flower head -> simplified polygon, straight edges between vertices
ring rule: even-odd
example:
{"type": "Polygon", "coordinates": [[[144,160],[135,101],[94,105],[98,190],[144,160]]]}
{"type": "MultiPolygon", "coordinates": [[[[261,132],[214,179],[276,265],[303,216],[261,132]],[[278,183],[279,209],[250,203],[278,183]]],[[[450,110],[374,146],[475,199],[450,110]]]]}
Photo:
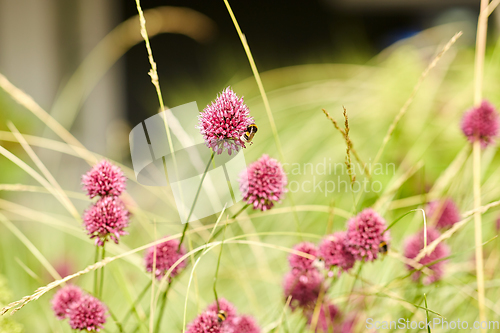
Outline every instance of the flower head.
{"type": "MultiPolygon", "coordinates": [[[[424,232],[422,229],[421,231],[407,239],[404,254],[406,258],[414,259],[424,247],[424,232]]],[[[422,265],[427,265],[449,255],[449,250],[448,246],[441,242],[436,247],[430,254],[426,255],[417,262],[422,265]]],[[[423,282],[427,284],[433,283],[441,278],[444,272],[444,266],[447,261],[443,260],[426,267],[431,270],[432,270],[433,274],[425,278],[423,282]]],[[[438,238],[441,234],[435,229],[431,228],[427,228],[427,245],[428,245],[438,238]]],[[[413,275],[413,279],[417,281],[421,274],[420,271],[416,271],[413,275]]],[[[410,264],[406,266],[410,270],[415,269],[410,264]]]]}
{"type": "Polygon", "coordinates": [[[99,331],[103,326],[106,321],[107,316],[107,310],[104,304],[97,299],[89,295],[85,295],[69,310],[69,324],[73,330],[99,331]]]}
{"type": "MultiPolygon", "coordinates": [[[[177,251],[179,247],[179,240],[175,239],[171,239],[151,247],[146,251],[145,260],[146,269],[148,272],[152,272],[154,263],[154,259],[155,249],[156,247],[156,270],[155,274],[158,279],[161,279],[166,273],[181,257],[185,255],[186,251],[183,245],[181,246],[179,251],[177,251]]],[[[183,261],[171,271],[170,277],[175,277],[186,265],[187,262],[183,261]]]]}
{"type": "Polygon", "coordinates": [[[346,232],[337,232],[333,234],[326,236],[322,241],[319,246],[319,250],[318,254],[324,261],[326,267],[329,268],[333,266],[337,266],[346,271],[354,266],[355,260],[353,254],[348,250],[347,245],[346,232]]]}
{"type": "Polygon", "coordinates": [[[255,321],[253,317],[245,315],[244,315],[233,318],[228,324],[230,332],[239,333],[260,333],[261,331],[259,327],[255,321]]]}
{"type": "Polygon", "coordinates": [[[96,238],[96,244],[102,246],[108,237],[116,243],[118,243],[120,236],[128,234],[125,230],[129,223],[129,213],[122,201],[117,197],[111,196],[107,196],[100,199],[85,212],[83,217],[84,225],[87,231],[88,235],[91,235],[91,238],[96,238]]]}
{"type": "Polygon", "coordinates": [[[68,285],[58,290],[58,291],[54,296],[51,302],[52,304],[52,308],[57,318],[61,320],[67,318],[70,308],[76,304],[81,299],[82,295],[82,291],[79,287],[72,285],[68,285]]]}
{"type": "MultiPolygon", "coordinates": [[[[313,264],[315,260],[307,258],[294,253],[292,253],[288,256],[288,260],[291,267],[302,271],[306,271],[314,267],[313,264]]],[[[294,250],[302,252],[307,253],[315,257],[319,254],[316,246],[312,243],[308,242],[303,242],[294,246],[294,250]]]]}
{"type": "Polygon", "coordinates": [[[493,139],[498,136],[499,124],[499,117],[497,112],[492,104],[485,100],[478,107],[474,107],[465,113],[463,117],[461,127],[464,134],[470,142],[480,141],[482,147],[484,148],[493,143],[493,139]]]}
{"type": "Polygon", "coordinates": [[[84,189],[90,198],[97,196],[108,196],[106,195],[118,196],[122,194],[126,187],[126,179],[121,169],[106,160],[103,160],[97,164],[88,172],[82,176],[82,184],[84,189]]]}
{"type": "Polygon", "coordinates": [[[207,311],[198,315],[188,326],[186,332],[189,333],[228,333],[232,332],[226,328],[225,322],[221,323],[218,321],[218,317],[216,311],[207,311]]]}
{"type": "Polygon", "coordinates": [[[389,232],[385,230],[387,226],[385,220],[376,212],[373,209],[369,208],[364,210],[355,217],[350,219],[348,222],[347,239],[347,250],[353,255],[356,260],[361,260],[372,261],[378,258],[379,246],[382,241],[389,242],[389,232]]]}
{"type": "Polygon", "coordinates": [[[242,98],[240,98],[228,87],[222,92],[212,104],[207,106],[199,116],[199,122],[197,127],[203,136],[206,145],[218,154],[220,154],[226,149],[231,156],[232,151],[238,152],[240,148],[245,147],[245,143],[241,138],[247,129],[254,121],[250,114],[249,110],[242,98]]]}
{"type": "Polygon", "coordinates": [[[456,223],[460,221],[460,213],[457,206],[455,204],[450,198],[445,200],[437,200],[430,202],[427,208],[427,212],[428,218],[435,219],[436,223],[436,227],[442,229],[448,228],[452,226],[456,223]]]}
{"type": "MultiPolygon", "coordinates": [[[[340,316],[340,311],[337,306],[332,303],[326,300],[322,305],[320,309],[319,315],[316,323],[316,327],[315,332],[329,332],[329,328],[333,326],[340,316]]],[[[306,314],[308,321],[308,325],[312,324],[314,314],[314,310],[309,310],[306,314]]]]}
{"type": "Polygon", "coordinates": [[[232,303],[223,298],[218,298],[219,304],[219,309],[217,306],[217,302],[215,301],[208,306],[206,310],[207,311],[212,311],[217,313],[220,310],[225,311],[226,316],[226,320],[230,321],[231,320],[237,316],[237,312],[236,309],[232,303]]]}
{"type": "Polygon", "coordinates": [[[245,201],[249,204],[253,205],[253,209],[258,209],[265,211],[273,207],[275,202],[280,202],[283,198],[286,191],[287,179],[286,175],[280,163],[276,160],[265,154],[258,160],[250,164],[246,170],[244,170],[240,176],[240,190],[245,201]]]}
{"type": "Polygon", "coordinates": [[[313,306],[319,294],[323,280],[322,275],[316,270],[310,270],[306,272],[301,272],[297,270],[293,270],[285,275],[283,284],[285,297],[293,296],[289,306],[294,310],[297,306],[304,307],[308,307],[313,306]]]}

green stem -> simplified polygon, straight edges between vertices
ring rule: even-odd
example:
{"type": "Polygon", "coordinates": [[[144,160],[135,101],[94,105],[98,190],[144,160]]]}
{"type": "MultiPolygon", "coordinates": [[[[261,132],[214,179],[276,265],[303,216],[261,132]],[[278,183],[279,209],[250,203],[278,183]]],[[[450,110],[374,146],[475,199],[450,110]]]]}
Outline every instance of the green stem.
{"type": "Polygon", "coordinates": [[[194,210],[202,185],[212,161],[214,159],[215,151],[212,151],[212,153],[209,161],[206,166],[205,170],[203,174],[199,185],[192,205],[190,209],[190,211],[187,217],[185,224],[180,241],[178,247],[177,251],[178,253],[184,240],[186,231],[187,231],[189,220],[194,210]]]}
{"type": "Polygon", "coordinates": [[[123,333],[124,332],[123,329],[122,325],[121,325],[117,319],[117,318],[112,311],[108,308],[108,311],[110,315],[117,327],[119,331],[119,332],[123,333]]]}
{"type": "MultiPolygon", "coordinates": [[[[98,269],[94,270],[94,294],[97,298],[98,291],[98,269]]],[[[94,263],[97,263],[99,256],[99,247],[100,246],[96,245],[96,249],[94,263]]]]}
{"type": "Polygon", "coordinates": [[[159,332],[159,327],[160,329],[161,322],[166,304],[167,299],[167,295],[171,285],[171,283],[169,283],[163,295],[162,302],[160,307],[160,311],[158,317],[154,332],[159,332]]]}
{"type": "MultiPolygon", "coordinates": [[[[250,204],[246,204],[245,206],[241,208],[238,212],[231,217],[231,219],[235,219],[238,216],[250,206],[250,204]]],[[[222,228],[218,230],[209,238],[210,239],[206,242],[208,243],[212,240],[216,238],[222,231],[222,228]]]]}
{"type": "MultiPolygon", "coordinates": [[[[98,298],[101,299],[102,297],[103,290],[104,276],[104,265],[100,270],[101,274],[100,275],[100,279],[99,294],[98,292],[99,296],[98,298]]],[[[102,247],[102,260],[104,260],[105,256],[105,242],[102,247]]]]}
{"type": "MultiPolygon", "coordinates": [[[[213,289],[218,311],[220,310],[219,302],[217,293],[216,286],[218,278],[218,274],[221,260],[223,249],[224,240],[223,240],[221,244],[221,246],[220,250],[215,274],[214,279],[213,289]]],[[[226,229],[227,225],[224,228],[224,232],[226,229]]],[[[224,237],[225,239],[225,231],[224,233],[224,237]]]]}
{"type": "Polygon", "coordinates": [[[131,307],[127,312],[124,317],[122,321],[122,324],[125,325],[133,312],[137,314],[136,307],[139,302],[140,302],[151,286],[152,285],[149,281],[146,286],[137,297],[135,301],[132,303],[131,307]]]}

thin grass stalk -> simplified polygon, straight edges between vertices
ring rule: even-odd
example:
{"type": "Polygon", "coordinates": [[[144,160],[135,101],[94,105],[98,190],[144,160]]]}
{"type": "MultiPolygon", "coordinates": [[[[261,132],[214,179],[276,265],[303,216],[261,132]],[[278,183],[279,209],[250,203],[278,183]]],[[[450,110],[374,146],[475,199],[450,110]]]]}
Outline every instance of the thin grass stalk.
{"type": "MultiPolygon", "coordinates": [[[[283,152],[277,129],[267,96],[261,78],[245,36],[242,32],[240,28],[239,24],[232,10],[228,0],[224,0],[226,7],[236,29],[248,59],[251,68],[257,84],[259,91],[263,101],[266,112],[271,128],[273,135],[282,163],[286,162],[283,152]]],[[[294,209],[293,212],[294,217],[297,227],[297,229],[300,233],[300,228],[299,219],[297,214],[294,209]]],[[[293,198],[292,193],[289,193],[289,197],[293,208],[295,205],[293,198]]]]}
{"type": "Polygon", "coordinates": [[[121,322],[123,326],[125,326],[131,316],[132,312],[137,313],[136,307],[140,302],[151,286],[152,284],[148,282],[146,286],[140,293],[134,301],[129,309],[124,316],[121,322]]]}
{"type": "Polygon", "coordinates": [[[430,70],[434,68],[442,57],[457,40],[463,33],[460,31],[453,36],[450,40],[431,62],[421,75],[418,80],[411,93],[409,97],[396,116],[390,126],[386,134],[374,160],[373,165],[376,165],[379,161],[387,144],[391,137],[396,127],[401,119],[405,114],[412,102],[421,85],[424,80],[429,74],[430,70]]]}
{"type": "MultiPolygon", "coordinates": [[[[478,22],[476,38],[476,47],[474,73],[474,104],[476,107],[480,105],[482,98],[482,94],[484,70],[484,63],[486,43],[488,18],[487,11],[489,0],[481,0],[480,9],[480,14],[478,18],[478,22]]],[[[481,322],[486,321],[485,306],[484,271],[482,243],[482,219],[480,211],[475,211],[474,216],[475,242],[476,248],[475,254],[476,264],[476,270],[478,295],[479,317],[481,322]]],[[[481,149],[480,142],[477,138],[473,145],[473,177],[474,209],[481,208],[481,149]]],[[[481,328],[481,332],[486,332],[486,330],[481,328]]]]}
{"type": "MultiPolygon", "coordinates": [[[[158,316],[158,317],[155,328],[153,332],[157,332],[156,333],[160,332],[161,323],[164,313],[165,308],[167,301],[167,296],[172,283],[170,282],[167,287],[163,294],[161,306],[160,304],[160,310],[158,316]]],[[[151,313],[151,317],[155,317],[152,315],[151,313]]]]}
{"type": "MultiPolygon", "coordinates": [[[[136,0],[136,5],[139,16],[141,36],[144,38],[145,44],[147,50],[148,58],[151,68],[148,73],[151,78],[151,81],[155,88],[157,94],[160,107],[160,112],[165,111],[165,108],[161,90],[159,80],[157,69],[157,65],[153,57],[152,51],[151,47],[146,26],[146,20],[142,9],[140,4],[140,0],[136,0]]],[[[170,131],[166,117],[166,114],[164,114],[163,119],[168,143],[174,166],[174,171],[177,179],[179,179],[178,167],[177,162],[170,131]]],[[[178,181],[178,188],[180,195],[182,204],[183,203],[183,199],[181,183],[178,181]]]]}

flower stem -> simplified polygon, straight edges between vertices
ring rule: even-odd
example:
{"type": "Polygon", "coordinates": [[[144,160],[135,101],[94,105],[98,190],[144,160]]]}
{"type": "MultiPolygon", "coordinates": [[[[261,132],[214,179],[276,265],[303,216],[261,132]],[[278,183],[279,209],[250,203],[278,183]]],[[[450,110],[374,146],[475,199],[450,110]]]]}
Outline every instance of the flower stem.
{"type": "MultiPolygon", "coordinates": [[[[94,294],[97,298],[98,293],[98,269],[94,270],[94,294]]],[[[99,247],[97,244],[96,247],[94,263],[97,263],[99,256],[99,247]]]]}
{"type": "Polygon", "coordinates": [[[215,151],[212,151],[212,153],[210,159],[207,164],[199,185],[192,205],[190,209],[190,211],[187,217],[185,224],[179,244],[177,251],[178,253],[184,240],[186,231],[187,231],[188,225],[189,220],[194,210],[202,185],[212,161],[214,159],[215,151]]]}
{"type": "MultiPolygon", "coordinates": [[[[97,298],[101,299],[102,298],[104,279],[104,265],[100,270],[100,278],[99,293],[99,297],[97,298]]],[[[105,242],[102,247],[102,261],[105,257],[105,242]]]]}
{"type": "MultiPolygon", "coordinates": [[[[250,204],[246,204],[245,206],[240,209],[237,213],[232,216],[231,219],[235,219],[238,216],[250,206],[250,204]]],[[[214,239],[221,233],[223,229],[222,228],[218,230],[209,238],[210,239],[206,242],[208,243],[214,239]]]]}
{"type": "Polygon", "coordinates": [[[140,302],[151,286],[151,283],[148,282],[146,286],[137,297],[133,303],[132,304],[130,308],[125,315],[122,321],[122,325],[125,325],[130,317],[131,317],[132,312],[137,313],[136,307],[139,302],[140,302]]]}
{"type": "Polygon", "coordinates": [[[171,283],[169,283],[164,293],[163,294],[162,302],[160,308],[157,321],[154,332],[159,332],[160,327],[162,318],[164,313],[165,305],[166,307],[167,295],[171,285],[171,283]]]}
{"type": "MultiPolygon", "coordinates": [[[[218,278],[219,269],[222,255],[223,249],[224,239],[223,240],[221,244],[218,260],[216,268],[216,272],[215,272],[213,288],[215,300],[216,300],[217,308],[218,312],[220,309],[218,295],[217,293],[216,286],[218,278]]],[[[227,223],[224,228],[224,237],[225,239],[225,232],[227,225],[227,223]]]]}

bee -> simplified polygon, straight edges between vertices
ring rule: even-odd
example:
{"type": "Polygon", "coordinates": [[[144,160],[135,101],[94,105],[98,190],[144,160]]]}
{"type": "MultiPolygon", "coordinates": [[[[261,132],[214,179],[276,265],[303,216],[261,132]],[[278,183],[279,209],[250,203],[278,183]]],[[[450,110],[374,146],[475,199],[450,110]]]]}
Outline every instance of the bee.
{"type": "Polygon", "coordinates": [[[217,314],[218,318],[218,322],[221,323],[227,319],[227,313],[223,310],[219,310],[217,314]]]}
{"type": "Polygon", "coordinates": [[[388,250],[388,245],[385,241],[381,241],[379,245],[379,252],[383,254],[386,254],[388,250]]]}
{"type": "Polygon", "coordinates": [[[313,266],[320,270],[326,269],[325,268],[325,264],[323,259],[321,258],[316,258],[313,262],[313,266]]]}
{"type": "Polygon", "coordinates": [[[257,125],[253,123],[248,126],[246,131],[243,135],[241,139],[246,142],[251,142],[258,130],[258,129],[257,125]]]}

